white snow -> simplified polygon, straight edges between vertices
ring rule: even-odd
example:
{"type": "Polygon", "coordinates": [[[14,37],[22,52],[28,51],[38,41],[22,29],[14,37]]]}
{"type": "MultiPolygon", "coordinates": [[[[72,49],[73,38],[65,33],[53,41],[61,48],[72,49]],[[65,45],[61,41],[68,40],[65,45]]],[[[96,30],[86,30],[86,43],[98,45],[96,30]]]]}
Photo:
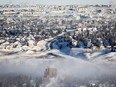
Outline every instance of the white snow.
{"type": "MultiPolygon", "coordinates": [[[[110,76],[111,75],[116,75],[116,54],[115,52],[109,53],[105,53],[104,50],[94,51],[87,49],[79,48],[75,48],[71,49],[65,48],[61,50],[54,49],[54,50],[41,51],[35,50],[38,52],[33,51],[33,49],[26,47],[21,47],[25,50],[16,51],[12,50],[8,51],[10,50],[3,51],[3,49],[0,53],[1,57],[0,58],[0,74],[10,73],[27,74],[37,76],[43,76],[46,68],[50,67],[50,66],[54,67],[58,70],[58,74],[56,78],[51,78],[50,83],[47,84],[46,87],[54,87],[54,84],[55,85],[57,85],[58,79],[61,79],[61,77],[64,79],[68,78],[77,79],[82,79],[90,77],[96,78],[101,76],[104,75],[110,76]],[[13,54],[8,55],[4,54],[6,52],[18,52],[13,54]],[[50,53],[54,54],[50,59],[48,55],[46,55],[50,53]],[[54,55],[58,55],[58,57],[56,59],[54,55]]],[[[41,48],[43,49],[45,44],[47,44],[43,41],[39,42],[41,43],[38,43],[41,48]]],[[[38,49],[40,48],[36,48],[34,49],[38,49]]]]}

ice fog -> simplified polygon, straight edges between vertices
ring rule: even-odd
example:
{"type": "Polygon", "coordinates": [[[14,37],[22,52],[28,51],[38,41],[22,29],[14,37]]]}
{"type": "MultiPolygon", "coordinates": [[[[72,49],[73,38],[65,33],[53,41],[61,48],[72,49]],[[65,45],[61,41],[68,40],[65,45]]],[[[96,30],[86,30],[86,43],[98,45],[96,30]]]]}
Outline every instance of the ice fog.
{"type": "Polygon", "coordinates": [[[48,58],[44,59],[40,58],[41,59],[36,59],[35,57],[31,56],[29,58],[23,57],[24,58],[15,55],[17,54],[8,57],[13,57],[10,59],[11,58],[1,59],[0,62],[0,74],[9,74],[9,73],[26,75],[37,76],[44,76],[44,74],[45,70],[49,67],[53,67],[57,69],[57,76],[66,78],[71,79],[82,79],[93,78],[97,78],[103,76],[111,77],[116,76],[116,66],[115,62],[109,62],[100,60],[98,61],[97,59],[93,61],[84,60],[79,58],[75,58],[68,55],[60,54],[58,54],[64,57],[60,58],[48,58]],[[18,57],[20,58],[17,58],[18,57]]]}

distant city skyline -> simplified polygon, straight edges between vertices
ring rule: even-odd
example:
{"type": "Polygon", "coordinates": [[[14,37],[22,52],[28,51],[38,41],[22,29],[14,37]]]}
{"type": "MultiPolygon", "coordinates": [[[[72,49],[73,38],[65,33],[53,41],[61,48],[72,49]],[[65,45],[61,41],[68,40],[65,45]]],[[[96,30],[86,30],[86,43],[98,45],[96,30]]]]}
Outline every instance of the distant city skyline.
{"type": "Polygon", "coordinates": [[[95,5],[99,4],[102,5],[100,4],[107,5],[112,4],[116,4],[116,0],[0,0],[0,4],[38,4],[51,5],[71,5],[75,4],[80,5],[87,5],[85,4],[95,5]]]}

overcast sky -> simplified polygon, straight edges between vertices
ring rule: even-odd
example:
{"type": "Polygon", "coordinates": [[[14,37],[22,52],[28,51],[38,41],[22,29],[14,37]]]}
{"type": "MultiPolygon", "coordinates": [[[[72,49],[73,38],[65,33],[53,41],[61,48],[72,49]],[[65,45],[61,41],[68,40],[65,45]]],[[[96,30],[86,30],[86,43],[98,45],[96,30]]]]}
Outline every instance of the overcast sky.
{"type": "Polygon", "coordinates": [[[116,4],[116,0],[0,0],[0,4],[8,4],[9,2],[13,4],[20,4],[24,3],[25,5],[25,3],[30,4],[30,3],[39,4],[51,4],[54,5],[52,4],[59,5],[65,5],[76,4],[80,4],[78,5],[83,4],[109,4],[111,2],[114,4],[116,4]]]}

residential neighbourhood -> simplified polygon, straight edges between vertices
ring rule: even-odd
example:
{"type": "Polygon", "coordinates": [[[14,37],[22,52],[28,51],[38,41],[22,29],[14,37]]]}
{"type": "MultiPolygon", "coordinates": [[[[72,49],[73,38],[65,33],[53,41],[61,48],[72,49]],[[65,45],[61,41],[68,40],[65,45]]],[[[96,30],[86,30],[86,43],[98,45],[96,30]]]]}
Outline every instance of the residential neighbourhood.
{"type": "Polygon", "coordinates": [[[32,4],[1,4],[0,7],[0,87],[116,87],[116,4],[106,5],[54,5],[32,4]]]}
{"type": "Polygon", "coordinates": [[[1,5],[0,14],[1,12],[0,19],[0,28],[1,30],[0,35],[1,41],[0,39],[0,44],[1,44],[3,48],[5,43],[5,48],[13,43],[15,46],[13,47],[17,47],[17,43],[18,43],[22,44],[19,46],[27,45],[25,46],[29,45],[29,41],[30,39],[34,41],[33,44],[33,45],[37,45],[38,41],[50,38],[50,37],[54,37],[64,32],[63,38],[66,39],[66,35],[69,42],[70,40],[71,47],[75,47],[75,46],[80,47],[82,46],[81,41],[84,45],[84,47],[91,47],[86,45],[90,43],[90,44],[98,47],[103,46],[105,47],[110,46],[112,51],[115,51],[116,39],[116,20],[115,22],[116,16],[116,6],[114,5],[110,6],[106,5],[96,6],[98,5],[92,6],[86,6],[71,5],[61,6],[49,5],[51,6],[39,5],[22,6],[16,5],[1,5]],[[74,40],[76,44],[73,46],[73,41],[71,40],[74,40]],[[75,33],[73,34],[71,36],[71,33],[75,33]],[[30,37],[31,35],[31,39],[30,37]]]}

